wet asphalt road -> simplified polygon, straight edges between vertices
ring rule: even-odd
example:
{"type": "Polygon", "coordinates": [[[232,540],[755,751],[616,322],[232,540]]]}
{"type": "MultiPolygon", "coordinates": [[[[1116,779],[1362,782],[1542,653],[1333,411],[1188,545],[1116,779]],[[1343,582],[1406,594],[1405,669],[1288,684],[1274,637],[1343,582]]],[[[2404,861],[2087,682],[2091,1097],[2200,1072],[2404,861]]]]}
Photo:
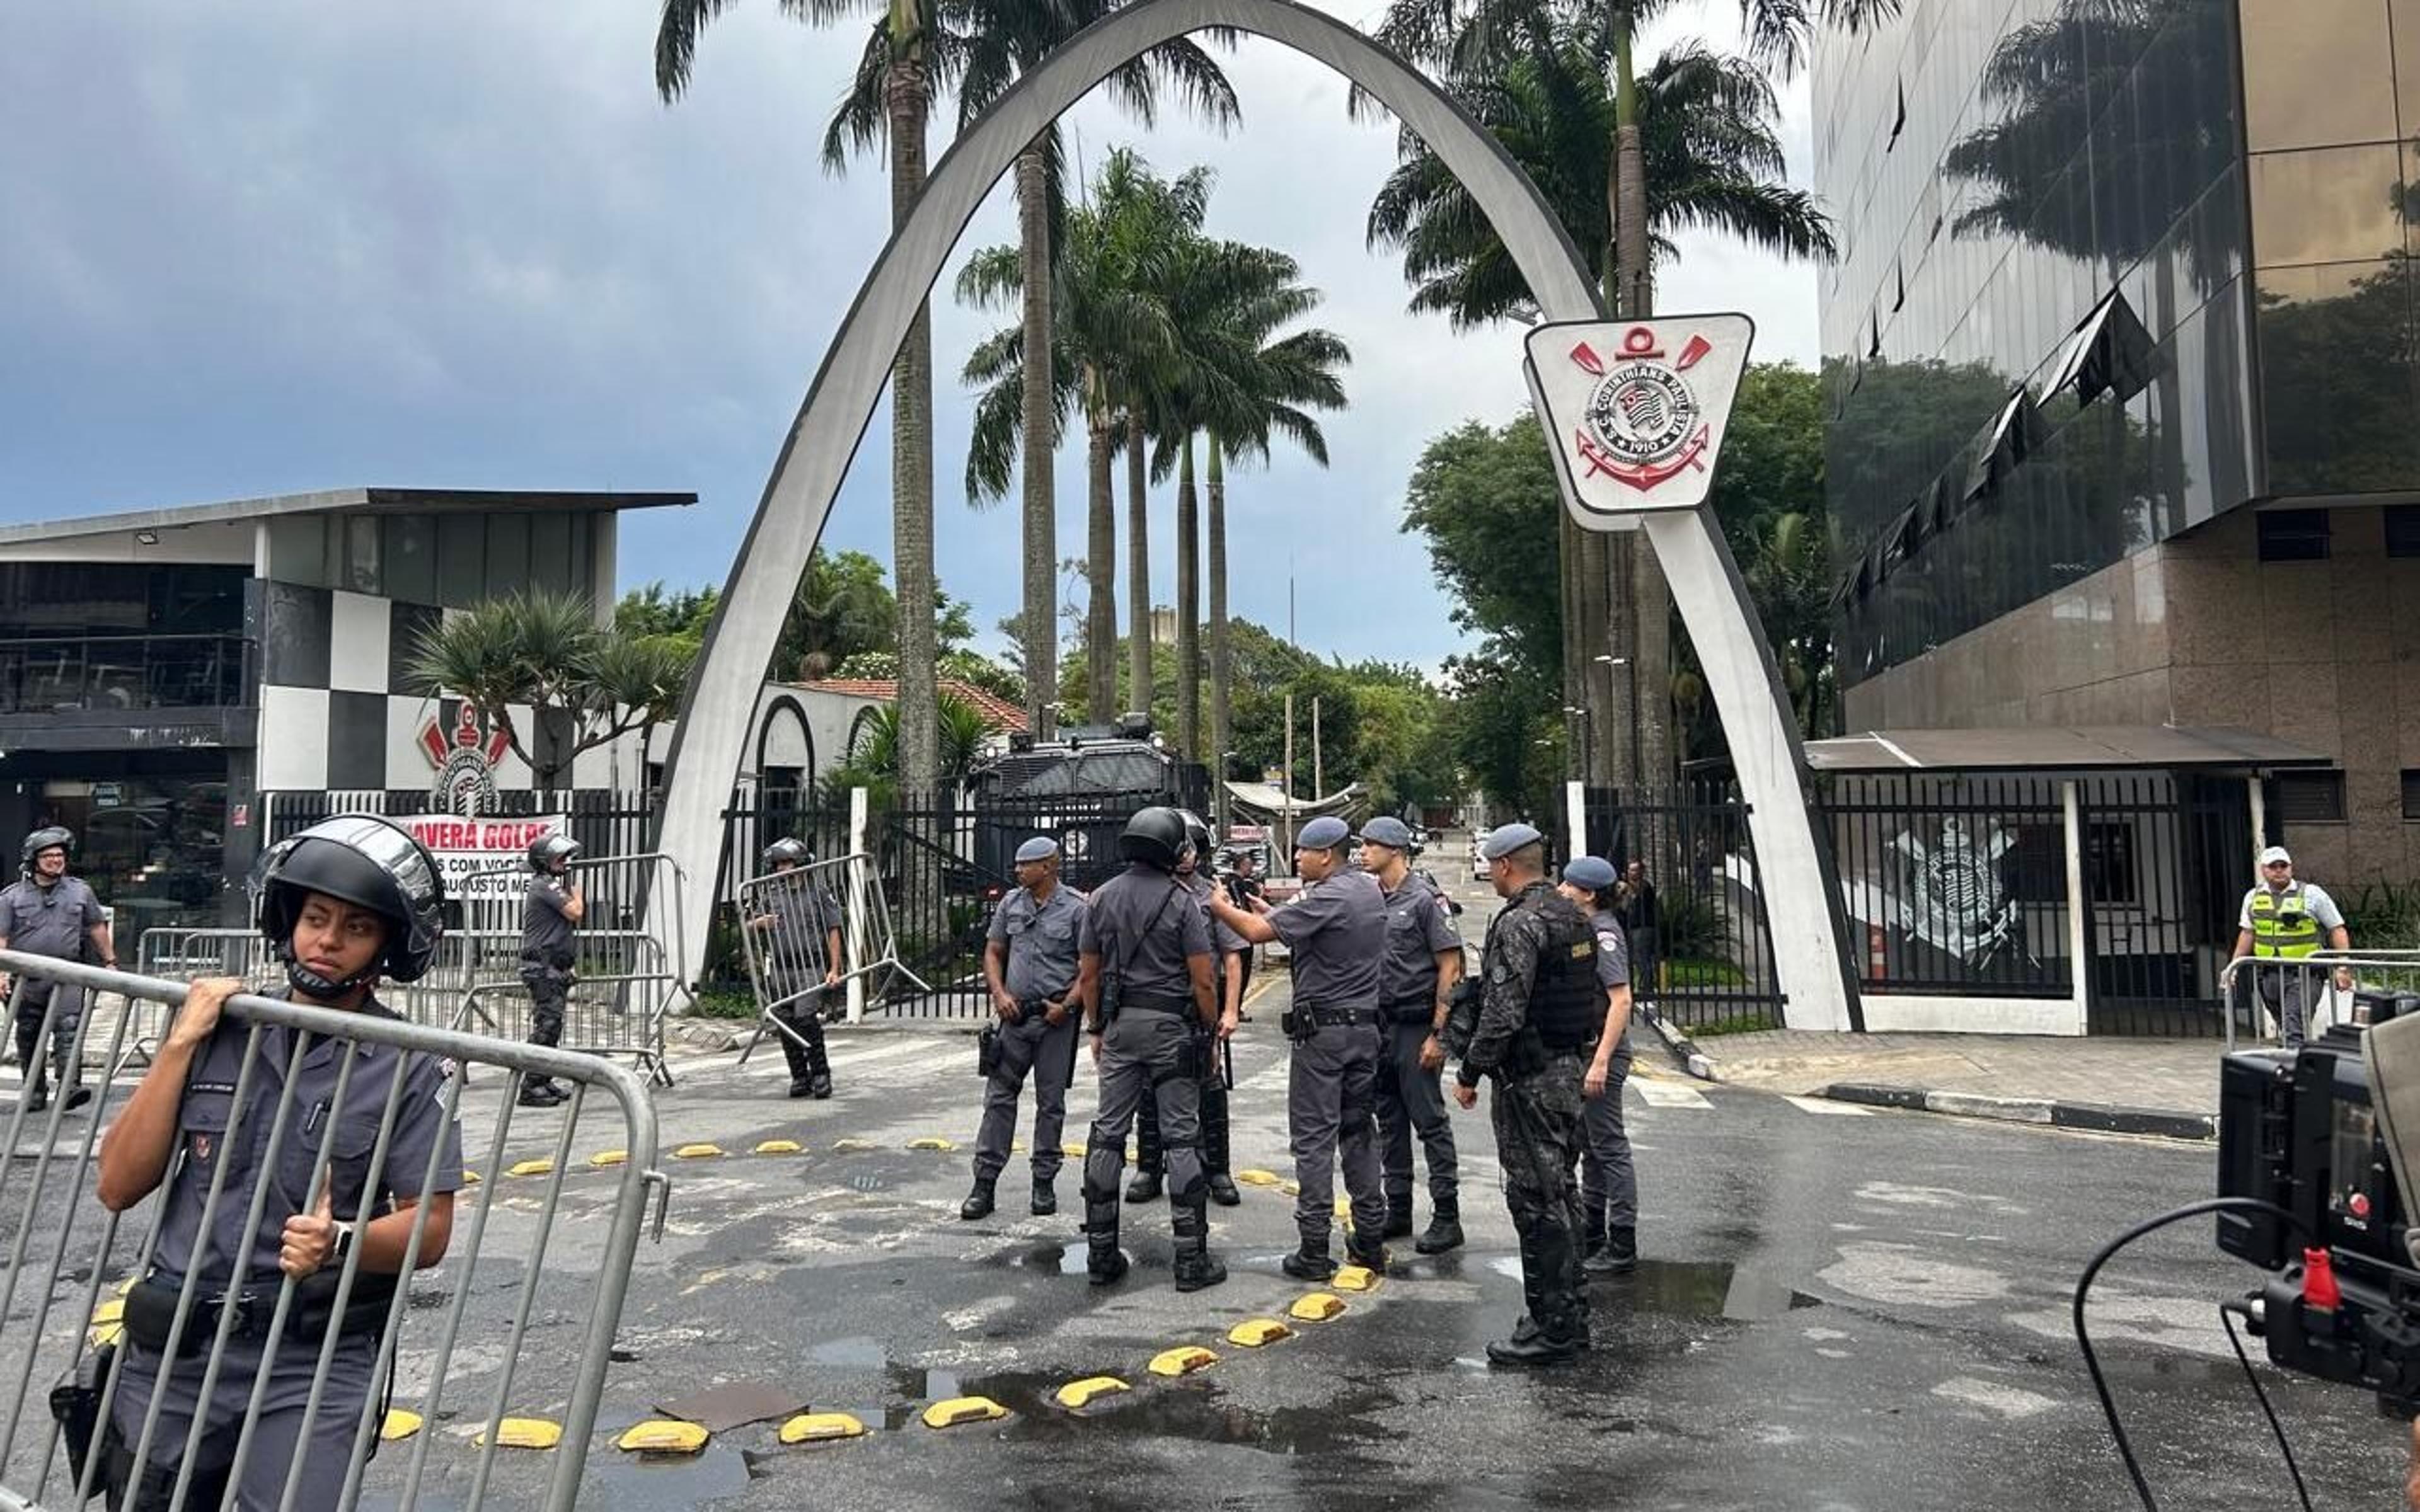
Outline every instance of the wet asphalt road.
{"type": "MultiPolygon", "coordinates": [[[[970,1036],[891,1027],[835,1036],[839,1096],[824,1104],[786,1101],[777,1058],[690,1060],[662,1104],[668,1141],[799,1138],[808,1154],[669,1163],[678,1181],[665,1242],[644,1246],[599,1433],[616,1432],[666,1398],[731,1381],[777,1384],[814,1408],[855,1411],[875,1431],[855,1443],[783,1448],[769,1423],[728,1431],[698,1460],[646,1465],[598,1443],[583,1507],[1316,1506],[1326,1512],[1381,1507],[2021,1508],[2133,1505],[2068,1330],[2069,1288],[2092,1248],[2136,1218],[2208,1193],[2211,1154],[2187,1147],[1808,1103],[1692,1083],[1658,1067],[1629,1092],[1643,1187],[1642,1273],[1595,1287],[1595,1350],[1579,1366],[1541,1375],[1489,1370],[1481,1350],[1521,1310],[1513,1237],[1497,1195],[1485,1112],[1461,1116],[1470,1248],[1434,1261],[1400,1249],[1397,1272],[1345,1316],[1256,1352],[1223,1342],[1234,1322],[1280,1313],[1306,1289],[1277,1270],[1292,1238],[1290,1197],[1249,1187],[1240,1210],[1212,1210],[1232,1280],[1187,1298],[1171,1290],[1165,1206],[1128,1211],[1129,1279],[1104,1290],[1082,1281],[1075,1163],[1060,1178],[1061,1217],[1027,1217],[1020,1154],[991,1220],[959,1223],[969,1153],[908,1149],[922,1136],[970,1141],[977,1088],[970,1036]],[[986,1394],[1011,1410],[1006,1420],[935,1432],[914,1419],[930,1400],[986,1394]],[[1060,1383],[1101,1373],[1135,1383],[1079,1417],[1048,1402],[1060,1383]],[[1216,1349],[1216,1365],[1178,1381],[1144,1373],[1156,1351],[1189,1342],[1216,1349]]],[[[2197,1226],[2147,1243],[2103,1276],[2093,1311],[2121,1405],[2165,1507],[2246,1507],[2292,1494],[2217,1322],[2215,1303],[2250,1283],[2197,1226]]],[[[2400,1479],[2402,1434],[2355,1394],[2279,1379],[2266,1370],[2320,1504],[2382,1506],[2400,1479]]],[[[1239,1043],[1236,1164],[1285,1174],[1279,980],[1239,1043]]],[[[1078,1143],[1093,1094],[1079,1074],[1067,1138],[1078,1143]]]]}

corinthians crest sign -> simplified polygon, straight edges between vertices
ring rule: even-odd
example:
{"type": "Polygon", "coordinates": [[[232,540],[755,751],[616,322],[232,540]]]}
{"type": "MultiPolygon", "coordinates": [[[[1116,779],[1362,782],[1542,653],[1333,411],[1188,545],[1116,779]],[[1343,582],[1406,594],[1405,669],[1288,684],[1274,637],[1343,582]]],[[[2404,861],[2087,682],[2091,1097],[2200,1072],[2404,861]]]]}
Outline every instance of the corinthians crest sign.
{"type": "Polygon", "coordinates": [[[1753,324],[1745,315],[1710,315],[1632,321],[1547,323],[1532,328],[1526,339],[1525,370],[1541,420],[1551,439],[1567,507],[1583,527],[1600,531],[1624,529],[1639,512],[1692,509],[1704,501],[1752,339],[1753,324]]]}

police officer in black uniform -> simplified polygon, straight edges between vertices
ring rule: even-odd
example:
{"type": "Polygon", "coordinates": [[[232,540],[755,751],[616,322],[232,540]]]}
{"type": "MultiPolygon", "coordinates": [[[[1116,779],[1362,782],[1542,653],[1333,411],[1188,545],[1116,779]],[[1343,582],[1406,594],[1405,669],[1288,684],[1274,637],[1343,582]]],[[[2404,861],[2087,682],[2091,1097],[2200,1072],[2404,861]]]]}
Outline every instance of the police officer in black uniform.
{"type": "MultiPolygon", "coordinates": [[[[1240,1021],[1240,1004],[1245,973],[1243,964],[1251,948],[1227,925],[1210,918],[1216,964],[1214,975],[1221,992],[1223,1034],[1205,1030],[1200,1036],[1200,1064],[1203,1067],[1200,1101],[1201,1151],[1210,1199],[1222,1206],[1238,1206],[1242,1200],[1230,1168],[1229,1113],[1225,1039],[1240,1021]]],[[[1160,1196],[1165,1165],[1155,1104],[1146,1099],[1138,1113],[1137,1136],[1138,1169],[1124,1196],[1128,1203],[1154,1201],[1160,1196]]],[[[1208,897],[1218,886],[1205,871],[1213,837],[1207,823],[1190,810],[1181,810],[1188,841],[1175,872],[1208,916],[1208,897]]]]}
{"type": "Polygon", "coordinates": [[[842,981],[843,915],[837,899],[805,872],[815,859],[806,844],[795,838],[783,838],[767,846],[762,858],[775,875],[790,875],[788,883],[777,882],[766,891],[766,911],[747,920],[749,930],[770,933],[763,955],[766,990],[772,994],[771,1013],[790,1073],[789,1098],[829,1099],[833,1091],[824,1028],[824,1005],[830,991],[842,981]]]}
{"type": "Polygon", "coordinates": [[[1484,947],[1481,986],[1475,1013],[1459,1008],[1449,1021],[1446,1049],[1460,1060],[1453,1095],[1465,1109],[1475,1107],[1481,1077],[1496,1079],[1492,1116],[1507,1204],[1517,1233],[1528,1311],[1509,1340],[1488,1344],[1489,1361],[1505,1366],[1565,1364],[1588,1345],[1588,1317],[1578,1242],[1583,1221],[1574,1173],[1582,1112],[1584,1070],[1606,1020],[1606,996],[1596,979],[1596,940],[1588,918],[1545,879],[1544,837],[1530,825],[1514,823],[1492,831],[1481,847],[1496,891],[1507,903],[1491,923],[1484,947]]]}
{"type": "Polygon", "coordinates": [[[1156,1102],[1171,1197],[1176,1288],[1185,1292],[1224,1282],[1226,1268],[1207,1250],[1207,1188],[1198,1149],[1199,1027],[1218,1026],[1209,920],[1174,872],[1187,839],[1183,818],[1174,809],[1154,806],[1138,811],[1120,837],[1119,852],[1127,869],[1092,893],[1082,927],[1079,986],[1099,1077],[1098,1111],[1088,1140],[1083,1184],[1090,1278],[1095,1286],[1113,1283],[1129,1266],[1119,1245],[1119,1193],[1126,1134],[1138,1106],[1147,1096],[1156,1102]]]}
{"type": "Polygon", "coordinates": [[[1085,900],[1060,881],[1061,848],[1053,839],[1038,836],[1025,841],[1015,855],[1018,888],[1002,900],[989,925],[983,966],[999,1023],[985,1029],[989,1041],[985,1100],[973,1159],[974,1185],[960,1208],[960,1218],[970,1222],[987,1216],[994,1209],[996,1182],[1011,1153],[1019,1094],[1030,1073],[1035,1089],[1031,1212],[1037,1217],[1056,1213],[1055,1179],[1062,1165],[1065,1094],[1072,1079],[1081,1009],[1076,991],[1080,970],[1079,940],[1085,900]]]}
{"type": "MultiPolygon", "coordinates": [[[[117,965],[106,917],[88,885],[68,873],[75,836],[63,826],[45,826],[25,836],[21,851],[21,880],[0,890],[0,948],[71,961],[94,960],[112,969],[117,965]]],[[[31,979],[16,983],[11,994],[6,977],[0,977],[0,998],[12,1004],[16,1049],[25,1078],[24,1109],[42,1112],[50,1103],[41,1043],[45,1019],[50,1020],[51,1063],[59,1080],[63,1110],[73,1110],[87,1102],[92,1094],[81,1085],[80,1030],[84,1002],[83,988],[31,979]]]]}
{"type": "MultiPolygon", "coordinates": [[[[582,848],[566,835],[551,834],[533,841],[526,852],[533,873],[525,893],[521,932],[520,978],[531,995],[533,1007],[530,1043],[551,1047],[560,1044],[576,955],[573,932],[584,916],[584,899],[580,885],[567,877],[568,865],[582,848]]],[[[547,1077],[527,1078],[517,1100],[523,1106],[550,1107],[566,1101],[569,1095],[547,1077]]]]}

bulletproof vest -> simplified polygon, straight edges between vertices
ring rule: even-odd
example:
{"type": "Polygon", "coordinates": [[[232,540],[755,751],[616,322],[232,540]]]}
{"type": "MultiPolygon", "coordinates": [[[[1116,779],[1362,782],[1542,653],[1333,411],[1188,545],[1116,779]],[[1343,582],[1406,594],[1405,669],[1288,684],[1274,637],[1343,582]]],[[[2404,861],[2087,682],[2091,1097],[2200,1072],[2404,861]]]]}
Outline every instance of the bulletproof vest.
{"type": "Polygon", "coordinates": [[[1588,918],[1575,903],[1549,888],[1538,888],[1517,905],[1539,918],[1546,928],[1528,1002],[1528,1024],[1550,1051],[1570,1051],[1590,1043],[1601,1035],[1606,1008],[1606,994],[1596,979],[1596,937],[1588,918]]]}

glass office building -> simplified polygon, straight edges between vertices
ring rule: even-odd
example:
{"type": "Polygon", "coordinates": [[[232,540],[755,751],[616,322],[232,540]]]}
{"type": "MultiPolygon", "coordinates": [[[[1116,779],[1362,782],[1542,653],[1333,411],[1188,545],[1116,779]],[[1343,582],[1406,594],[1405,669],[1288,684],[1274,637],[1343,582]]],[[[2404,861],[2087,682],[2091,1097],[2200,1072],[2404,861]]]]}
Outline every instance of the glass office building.
{"type": "Polygon", "coordinates": [[[2420,0],[1905,0],[1896,19],[1856,36],[1825,35],[1815,56],[1816,188],[1838,224],[1844,255],[1821,273],[1831,503],[1840,564],[1835,600],[1844,708],[1851,730],[2036,723],[2241,725],[2278,735],[2338,763],[2288,794],[2288,819],[2347,876],[2413,876],[2420,806],[2420,635],[2395,625],[2389,607],[2420,579],[2420,393],[2411,256],[2420,210],[2420,0]]]}

